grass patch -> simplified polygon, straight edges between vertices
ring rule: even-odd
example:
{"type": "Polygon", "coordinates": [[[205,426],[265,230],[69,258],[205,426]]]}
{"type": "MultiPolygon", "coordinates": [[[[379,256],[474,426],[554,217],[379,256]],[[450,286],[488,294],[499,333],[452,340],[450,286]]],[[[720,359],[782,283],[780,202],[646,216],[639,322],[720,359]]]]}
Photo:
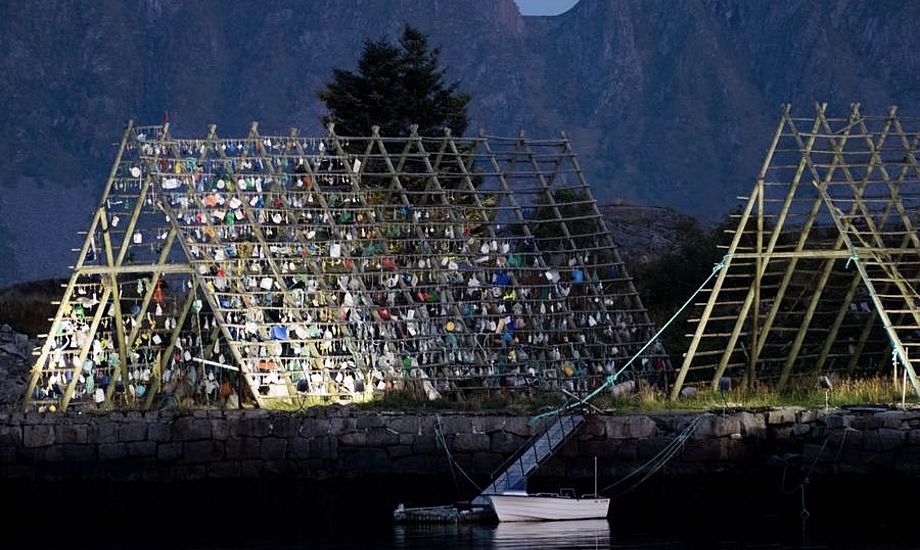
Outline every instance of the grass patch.
{"type": "MultiPolygon", "coordinates": [[[[623,414],[680,411],[701,411],[718,410],[725,407],[756,410],[787,406],[798,406],[810,409],[822,409],[825,405],[825,394],[821,388],[800,386],[781,393],[763,386],[752,391],[736,389],[723,395],[718,392],[700,391],[694,395],[671,401],[665,392],[641,384],[637,391],[615,397],[603,393],[590,402],[599,409],[623,414]]],[[[410,387],[376,394],[368,401],[353,404],[361,411],[401,411],[430,412],[440,411],[477,412],[498,412],[527,415],[534,414],[562,406],[565,402],[553,393],[525,394],[498,390],[471,392],[464,396],[429,400],[410,387]]],[[[890,378],[877,377],[866,379],[845,379],[836,381],[828,399],[830,407],[871,405],[886,406],[899,403],[901,398],[900,387],[895,387],[890,378]]],[[[307,398],[302,405],[278,402],[270,405],[270,409],[297,411],[310,407],[328,405],[336,401],[326,398],[307,398]]],[[[908,388],[907,400],[911,403],[918,402],[912,389],[908,388]]]]}
{"type": "Polygon", "coordinates": [[[380,398],[358,405],[363,410],[406,410],[427,411],[450,410],[464,412],[479,412],[498,411],[506,413],[528,414],[537,411],[562,406],[563,400],[549,393],[526,396],[511,393],[503,394],[497,390],[489,393],[475,393],[459,398],[452,399],[444,398],[433,400],[419,397],[406,390],[394,390],[381,395],[380,398]]]}
{"type": "Polygon", "coordinates": [[[560,406],[565,402],[555,395],[548,393],[525,395],[512,392],[503,392],[499,389],[469,391],[465,394],[454,394],[449,397],[430,400],[422,393],[411,387],[375,393],[363,401],[338,401],[333,398],[316,396],[306,396],[294,402],[275,400],[266,403],[266,408],[271,410],[297,412],[308,408],[335,404],[352,405],[362,411],[400,411],[429,412],[441,411],[476,412],[494,412],[527,414],[560,406]]]}
{"type": "MultiPolygon", "coordinates": [[[[615,398],[604,394],[593,401],[594,406],[626,412],[652,412],[670,410],[708,410],[726,407],[754,409],[789,406],[800,406],[809,409],[819,409],[825,407],[825,393],[823,389],[810,386],[798,386],[784,392],[777,392],[771,388],[762,386],[750,391],[741,387],[725,393],[702,389],[692,396],[682,397],[672,402],[665,393],[641,385],[637,392],[615,398]]],[[[829,394],[829,407],[869,405],[888,405],[901,402],[900,385],[895,385],[890,378],[875,377],[864,379],[842,379],[837,381],[829,394]]],[[[907,402],[916,402],[916,396],[908,386],[907,402]]]]}

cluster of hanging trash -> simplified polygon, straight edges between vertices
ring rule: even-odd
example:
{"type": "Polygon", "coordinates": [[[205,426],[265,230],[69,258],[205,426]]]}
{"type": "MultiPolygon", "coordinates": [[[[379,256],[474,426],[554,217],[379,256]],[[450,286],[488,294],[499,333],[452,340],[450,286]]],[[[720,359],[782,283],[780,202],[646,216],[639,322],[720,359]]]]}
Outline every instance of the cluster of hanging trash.
{"type": "MultiPolygon", "coordinates": [[[[102,405],[116,401],[155,403],[150,392],[211,404],[239,398],[241,387],[259,401],[303,395],[350,399],[398,388],[415,379],[429,399],[475,389],[586,390],[617,369],[654,331],[641,303],[564,139],[521,144],[504,140],[412,137],[310,138],[249,135],[248,139],[174,139],[161,131],[130,129],[99,213],[86,239],[85,252],[35,373],[31,396],[36,402],[75,399],[102,405]]],[[[640,364],[649,369],[666,359],[660,344],[640,364]]]]}

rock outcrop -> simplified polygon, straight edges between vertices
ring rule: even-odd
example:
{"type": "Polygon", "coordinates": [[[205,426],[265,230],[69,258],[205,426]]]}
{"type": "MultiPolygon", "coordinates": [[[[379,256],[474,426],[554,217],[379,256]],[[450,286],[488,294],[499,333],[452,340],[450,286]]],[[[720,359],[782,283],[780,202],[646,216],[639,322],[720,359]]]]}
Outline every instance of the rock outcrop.
{"type": "Polygon", "coordinates": [[[27,335],[16,333],[8,324],[2,324],[0,328],[0,411],[4,410],[12,405],[22,397],[25,387],[27,374],[33,358],[31,354],[35,343],[30,340],[27,335]]]}

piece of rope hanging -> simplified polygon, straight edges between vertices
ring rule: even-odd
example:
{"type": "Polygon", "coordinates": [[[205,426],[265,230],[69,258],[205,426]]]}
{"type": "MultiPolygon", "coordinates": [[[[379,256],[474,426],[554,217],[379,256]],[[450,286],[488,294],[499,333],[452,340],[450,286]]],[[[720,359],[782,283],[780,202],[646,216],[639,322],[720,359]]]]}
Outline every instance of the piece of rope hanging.
{"type": "Polygon", "coordinates": [[[850,255],[847,260],[845,267],[848,270],[851,263],[852,262],[859,262],[861,258],[859,256],[855,249],[851,249],[851,251],[850,255]]]}
{"type": "Polygon", "coordinates": [[[732,254],[726,254],[719,262],[714,265],[710,274],[703,282],[669,319],[645,344],[642,348],[638,351],[618,370],[606,378],[604,382],[583,398],[566,404],[561,407],[536,415],[530,419],[529,424],[532,424],[543,418],[561,413],[584,405],[608,387],[615,383],[620,375],[634,362],[638,359],[645,350],[650,347],[693,301],[696,297],[725,266],[732,254]]]}

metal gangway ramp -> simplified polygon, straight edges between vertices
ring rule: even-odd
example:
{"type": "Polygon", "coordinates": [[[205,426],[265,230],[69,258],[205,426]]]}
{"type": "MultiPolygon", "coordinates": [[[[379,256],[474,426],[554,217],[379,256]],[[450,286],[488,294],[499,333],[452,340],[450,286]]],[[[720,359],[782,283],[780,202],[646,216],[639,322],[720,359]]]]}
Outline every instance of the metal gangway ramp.
{"type": "Polygon", "coordinates": [[[471,501],[475,505],[487,506],[490,504],[488,496],[492,494],[499,494],[511,490],[521,490],[525,489],[528,476],[553,456],[569,438],[585,421],[585,416],[580,413],[558,415],[542,434],[530,440],[510,461],[505,463],[504,468],[494,479],[491,484],[471,501]]]}

